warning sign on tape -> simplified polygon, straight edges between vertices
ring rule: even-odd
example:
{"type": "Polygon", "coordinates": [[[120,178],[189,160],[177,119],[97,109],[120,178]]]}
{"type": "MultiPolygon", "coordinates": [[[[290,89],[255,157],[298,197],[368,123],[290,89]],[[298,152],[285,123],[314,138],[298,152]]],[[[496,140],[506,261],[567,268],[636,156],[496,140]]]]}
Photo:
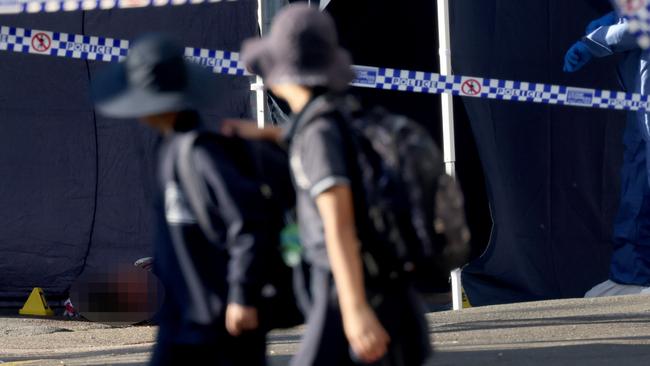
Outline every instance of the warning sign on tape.
{"type": "Polygon", "coordinates": [[[0,14],[34,13],[45,12],[55,12],[87,10],[104,10],[118,8],[124,9],[129,8],[154,7],[175,6],[180,5],[209,3],[228,2],[239,1],[237,0],[0,0],[0,14]]]}
{"type": "MultiPolygon", "coordinates": [[[[649,97],[639,94],[565,86],[465,76],[443,75],[425,72],[363,66],[353,66],[358,77],[350,84],[359,87],[408,92],[436,94],[448,93],[453,95],[486,99],[593,108],[635,111],[650,111],[649,97]]],[[[128,53],[129,41],[109,38],[69,34],[56,32],[0,26],[0,50],[60,57],[115,62],[122,60],[128,53]]],[[[248,75],[236,52],[223,51],[188,47],[184,50],[186,59],[208,68],[217,74],[236,75],[248,75]]]]}

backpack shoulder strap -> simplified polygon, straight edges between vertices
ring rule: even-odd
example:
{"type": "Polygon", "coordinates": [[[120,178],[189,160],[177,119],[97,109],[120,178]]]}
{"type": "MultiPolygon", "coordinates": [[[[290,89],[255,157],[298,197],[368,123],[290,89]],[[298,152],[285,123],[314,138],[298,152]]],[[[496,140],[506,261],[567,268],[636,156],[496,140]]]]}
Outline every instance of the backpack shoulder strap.
{"type": "MultiPolygon", "coordinates": [[[[180,147],[174,163],[181,190],[184,192],[188,203],[206,237],[210,240],[219,239],[209,220],[207,208],[204,203],[209,203],[206,186],[199,174],[195,170],[191,154],[195,142],[198,137],[198,133],[192,132],[181,137],[180,147]]],[[[181,272],[187,284],[191,301],[188,302],[188,313],[191,319],[199,324],[207,325],[213,322],[219,310],[219,301],[215,294],[205,288],[191,256],[183,243],[173,240],[172,244],[176,253],[181,272]]]]}
{"type": "Polygon", "coordinates": [[[208,240],[213,243],[219,242],[219,235],[212,223],[209,213],[214,206],[209,194],[208,188],[204,180],[196,169],[192,155],[196,141],[197,141],[201,133],[193,131],[187,133],[182,137],[177,155],[176,168],[182,191],[184,192],[190,207],[196,218],[201,229],[208,240]]]}

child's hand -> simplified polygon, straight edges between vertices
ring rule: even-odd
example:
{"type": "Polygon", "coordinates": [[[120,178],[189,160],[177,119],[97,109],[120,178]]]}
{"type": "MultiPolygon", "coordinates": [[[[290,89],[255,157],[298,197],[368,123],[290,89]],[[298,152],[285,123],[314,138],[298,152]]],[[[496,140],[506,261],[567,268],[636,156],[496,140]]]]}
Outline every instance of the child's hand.
{"type": "Polygon", "coordinates": [[[225,321],[226,321],[226,330],[233,336],[238,336],[247,331],[255,330],[258,326],[258,315],[256,307],[245,306],[235,303],[231,303],[227,305],[225,321]]]}
{"type": "Polygon", "coordinates": [[[362,361],[366,363],[372,363],[378,361],[386,354],[390,340],[389,336],[377,318],[373,310],[368,305],[350,314],[344,315],[343,319],[345,332],[346,336],[354,354],[362,361]]]}
{"type": "Polygon", "coordinates": [[[237,136],[245,139],[256,140],[268,140],[276,143],[280,141],[282,134],[282,130],[278,127],[272,127],[258,128],[256,122],[248,120],[234,119],[227,119],[222,121],[220,131],[220,133],[226,136],[237,136]]]}

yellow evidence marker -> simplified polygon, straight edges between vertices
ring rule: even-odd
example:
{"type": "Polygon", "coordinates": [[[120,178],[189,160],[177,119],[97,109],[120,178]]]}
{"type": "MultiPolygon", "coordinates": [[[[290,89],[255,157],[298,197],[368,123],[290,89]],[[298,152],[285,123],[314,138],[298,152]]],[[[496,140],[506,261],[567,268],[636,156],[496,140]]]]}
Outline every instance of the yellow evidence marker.
{"type": "Polygon", "coordinates": [[[462,291],[462,308],[472,308],[472,306],[467,295],[464,290],[463,288],[462,291]]]}
{"type": "Polygon", "coordinates": [[[54,312],[49,306],[45,298],[43,290],[37,287],[32,290],[30,295],[24,305],[19,311],[19,315],[54,316],[54,312]]]}

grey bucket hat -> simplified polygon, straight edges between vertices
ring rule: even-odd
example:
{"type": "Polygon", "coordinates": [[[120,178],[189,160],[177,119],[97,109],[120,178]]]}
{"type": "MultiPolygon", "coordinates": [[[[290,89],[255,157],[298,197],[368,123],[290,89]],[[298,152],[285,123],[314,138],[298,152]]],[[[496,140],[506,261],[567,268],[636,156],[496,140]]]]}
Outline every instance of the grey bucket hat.
{"type": "Polygon", "coordinates": [[[353,80],[355,75],[351,67],[351,59],[347,51],[339,47],[335,25],[331,17],[315,8],[304,4],[293,4],[284,8],[274,19],[269,36],[261,39],[257,38],[245,41],[242,48],[242,59],[248,70],[264,78],[267,85],[272,85],[288,83],[310,86],[322,86],[337,91],[341,91],[347,88],[349,82],[353,80]]]}
{"type": "Polygon", "coordinates": [[[207,70],[184,59],[184,49],[165,34],[151,33],[141,37],[133,43],[125,60],[121,63],[110,66],[101,72],[93,82],[93,97],[98,111],[106,116],[120,118],[136,118],[169,112],[177,112],[206,105],[215,94],[214,74],[207,70]]]}

